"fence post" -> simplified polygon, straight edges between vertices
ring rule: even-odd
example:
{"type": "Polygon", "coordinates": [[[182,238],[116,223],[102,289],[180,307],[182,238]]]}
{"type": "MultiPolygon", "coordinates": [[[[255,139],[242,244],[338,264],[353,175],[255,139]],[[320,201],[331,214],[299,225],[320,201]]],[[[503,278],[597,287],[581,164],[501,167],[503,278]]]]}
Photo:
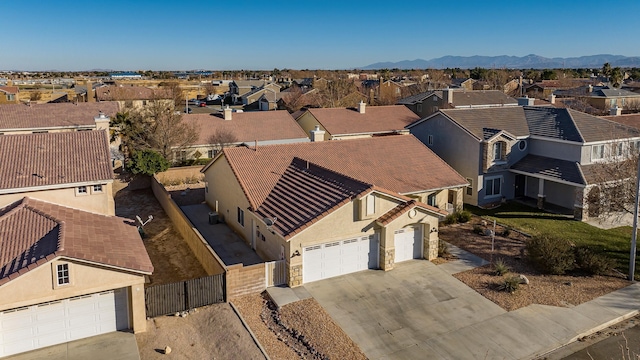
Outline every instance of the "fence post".
{"type": "Polygon", "coordinates": [[[188,285],[188,281],[184,281],[183,284],[184,288],[185,304],[185,310],[189,310],[191,309],[190,304],[188,285]]]}

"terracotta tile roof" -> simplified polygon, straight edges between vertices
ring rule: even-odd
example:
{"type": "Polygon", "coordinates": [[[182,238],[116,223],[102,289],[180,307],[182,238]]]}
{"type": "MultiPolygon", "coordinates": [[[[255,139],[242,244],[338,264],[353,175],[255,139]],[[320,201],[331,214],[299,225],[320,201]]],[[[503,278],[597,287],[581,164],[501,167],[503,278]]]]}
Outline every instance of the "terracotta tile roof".
{"type": "Polygon", "coordinates": [[[0,106],[0,132],[4,129],[49,129],[59,127],[80,127],[95,126],[95,122],[94,118],[101,112],[108,116],[113,117],[120,110],[117,102],[90,102],[77,104],[69,103],[33,104],[29,105],[21,104],[9,104],[0,106]]]}
{"type": "Polygon", "coordinates": [[[638,129],[640,129],[640,114],[625,114],[627,115],[611,116],[603,116],[604,119],[611,121],[638,129]]]}
{"type": "Polygon", "coordinates": [[[372,186],[337,173],[296,157],[291,162],[268,195],[255,211],[260,217],[278,218],[272,228],[287,239],[301,231],[333,211],[343,206],[364,192],[371,192],[372,186]]]}
{"type": "Polygon", "coordinates": [[[398,130],[404,130],[406,126],[420,119],[420,117],[403,105],[393,105],[389,106],[366,106],[364,114],[360,114],[357,110],[348,108],[316,108],[308,109],[308,112],[313,115],[326,131],[332,135],[374,133],[390,132],[398,130]]]}
{"type": "MultiPolygon", "coordinates": [[[[296,157],[330,170],[368,184],[372,184],[396,193],[404,194],[467,185],[466,180],[416,138],[411,135],[367,138],[344,141],[330,141],[275,145],[252,147],[225,148],[223,152],[252,207],[256,209],[265,201],[289,166],[296,157]]],[[[205,173],[215,159],[201,170],[205,173]]]]}
{"type": "Polygon", "coordinates": [[[109,181],[113,179],[108,142],[104,131],[95,130],[91,131],[26,134],[0,136],[0,191],[4,190],[88,182],[109,181]]]}
{"type": "Polygon", "coordinates": [[[232,113],[232,120],[224,120],[222,114],[187,114],[182,116],[183,122],[194,125],[200,129],[198,141],[196,145],[210,144],[209,138],[217,131],[222,130],[232,132],[236,136],[239,143],[247,142],[252,143],[256,140],[261,142],[266,141],[299,139],[308,140],[308,136],[304,131],[285,109],[276,111],[260,111],[252,112],[232,113]]]}
{"type": "Polygon", "coordinates": [[[59,256],[103,264],[146,274],[150,274],[154,269],[135,225],[130,220],[87,212],[26,197],[0,210],[0,285],[9,281],[59,256]]]}
{"type": "Polygon", "coordinates": [[[0,86],[0,91],[10,94],[18,94],[19,90],[19,88],[15,86],[0,86]]]}
{"type": "Polygon", "coordinates": [[[170,99],[173,97],[168,89],[155,89],[138,86],[104,86],[96,89],[96,99],[100,101],[145,100],[166,99],[170,99]]]}

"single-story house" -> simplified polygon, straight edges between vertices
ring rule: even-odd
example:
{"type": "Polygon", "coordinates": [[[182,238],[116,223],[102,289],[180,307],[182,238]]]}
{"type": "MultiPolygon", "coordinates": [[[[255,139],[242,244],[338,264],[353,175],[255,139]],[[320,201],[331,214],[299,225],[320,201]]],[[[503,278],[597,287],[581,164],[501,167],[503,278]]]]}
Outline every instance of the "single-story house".
{"type": "Polygon", "coordinates": [[[463,190],[468,182],[412,135],[356,139],[347,141],[329,141],[263,146],[244,146],[225,149],[203,168],[206,184],[206,203],[265,260],[286,260],[288,272],[288,285],[292,287],[313,281],[371,268],[391,271],[396,263],[416,258],[432,259],[437,256],[438,240],[438,223],[447,214],[461,207],[463,190]]]}

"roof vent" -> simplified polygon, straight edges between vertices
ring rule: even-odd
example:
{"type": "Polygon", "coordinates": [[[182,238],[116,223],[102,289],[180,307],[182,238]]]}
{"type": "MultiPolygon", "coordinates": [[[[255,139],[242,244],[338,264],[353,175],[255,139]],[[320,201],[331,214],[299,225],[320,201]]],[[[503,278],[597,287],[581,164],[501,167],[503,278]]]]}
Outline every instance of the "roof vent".
{"type": "Polygon", "coordinates": [[[358,103],[358,110],[360,114],[364,114],[365,112],[366,107],[366,103],[363,102],[363,101],[360,101],[359,105],[358,103]]]}

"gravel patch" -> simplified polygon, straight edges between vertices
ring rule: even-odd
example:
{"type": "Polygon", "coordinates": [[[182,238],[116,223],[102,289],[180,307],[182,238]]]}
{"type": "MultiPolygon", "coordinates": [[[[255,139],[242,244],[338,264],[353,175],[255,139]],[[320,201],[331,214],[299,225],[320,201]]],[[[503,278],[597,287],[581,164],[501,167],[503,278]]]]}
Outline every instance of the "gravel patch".
{"type": "Polygon", "coordinates": [[[264,293],[260,295],[247,295],[232,301],[241,313],[245,321],[272,359],[366,359],[361,350],[331,318],[314,299],[307,299],[286,305],[278,311],[264,293]]]}
{"type": "MultiPolygon", "coordinates": [[[[523,235],[513,231],[507,236],[495,236],[494,251],[491,251],[491,237],[478,235],[473,232],[473,225],[482,223],[479,218],[474,217],[471,222],[439,227],[439,238],[470,252],[490,262],[500,259],[512,270],[504,276],[495,275],[491,264],[453,275],[485,297],[508,311],[515,310],[533,304],[537,304],[568,307],[586,302],[631,284],[625,279],[624,274],[613,272],[608,276],[546,275],[539,272],[530,264],[524,256],[524,251],[527,238],[523,235]],[[519,289],[513,294],[499,290],[500,285],[506,277],[523,274],[529,279],[529,285],[520,285],[519,289]]],[[[501,233],[503,229],[499,225],[496,229],[497,234],[501,233]]]]}

